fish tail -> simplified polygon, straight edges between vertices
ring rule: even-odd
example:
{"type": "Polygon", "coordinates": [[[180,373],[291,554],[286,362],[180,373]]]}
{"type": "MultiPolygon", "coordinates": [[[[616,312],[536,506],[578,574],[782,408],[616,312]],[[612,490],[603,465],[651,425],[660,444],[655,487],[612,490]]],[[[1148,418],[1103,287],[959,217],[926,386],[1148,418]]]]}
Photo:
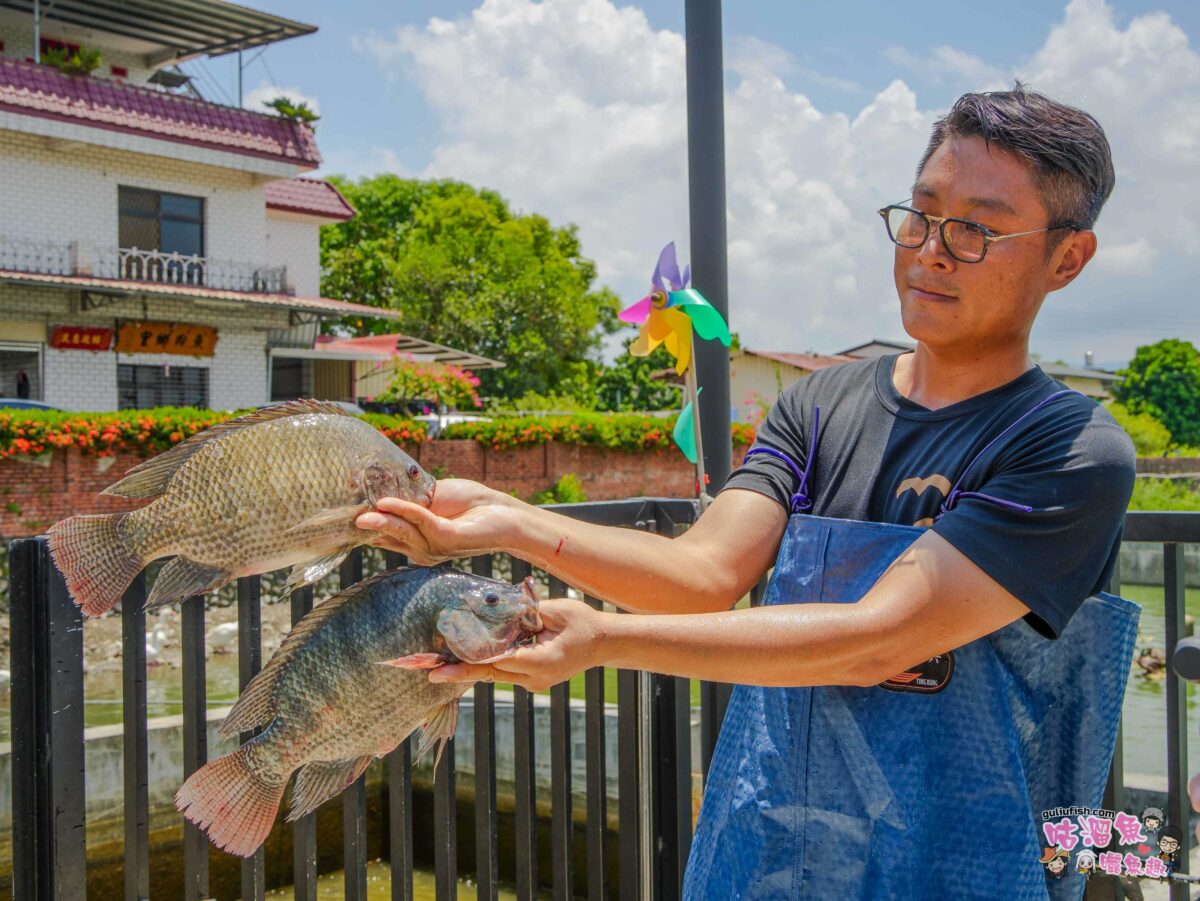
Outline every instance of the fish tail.
{"type": "Polygon", "coordinates": [[[123,533],[123,522],[128,514],[75,515],[54,525],[49,531],[49,547],[52,558],[63,576],[73,599],[87,616],[99,616],[113,607],[144,565],[136,543],[129,541],[123,533]]]}
{"type": "Polygon", "coordinates": [[[208,763],[189,777],[175,796],[175,806],[189,820],[206,831],[211,842],[228,853],[248,858],[264,843],[272,828],[283,796],[286,779],[275,781],[276,774],[258,772],[251,757],[251,750],[256,744],[249,743],[226,755],[208,763]]]}

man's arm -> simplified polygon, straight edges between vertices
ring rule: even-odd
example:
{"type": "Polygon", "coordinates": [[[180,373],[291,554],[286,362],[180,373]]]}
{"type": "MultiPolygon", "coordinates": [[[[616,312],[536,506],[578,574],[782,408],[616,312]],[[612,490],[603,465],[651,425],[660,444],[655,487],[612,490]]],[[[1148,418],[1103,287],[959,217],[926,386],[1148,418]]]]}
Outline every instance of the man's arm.
{"type": "Polygon", "coordinates": [[[445,479],[439,482],[431,510],[395,498],[381,499],[376,512],[359,516],[358,527],[380,531],[376,545],[406,554],[417,563],[426,563],[483,553],[508,551],[589,594],[633,612],[649,613],[726,611],[759,580],[773,563],[788,517],[778,502],[750,490],[724,491],[687,532],[674,539],[639,531],[588,524],[522,502],[472,482],[445,479]]]}
{"type": "Polygon", "coordinates": [[[520,650],[511,658],[492,665],[453,665],[431,671],[432,681],[511,681],[533,690],[543,690],[590,666],[605,665],[715,681],[772,686],[874,685],[919,662],[964,645],[1004,627],[1029,612],[1023,604],[940,536],[931,532],[923,535],[899,557],[863,598],[855,603],[798,604],[680,616],[629,616],[601,613],[576,602],[548,602],[541,608],[546,630],[535,647],[520,650]]]}

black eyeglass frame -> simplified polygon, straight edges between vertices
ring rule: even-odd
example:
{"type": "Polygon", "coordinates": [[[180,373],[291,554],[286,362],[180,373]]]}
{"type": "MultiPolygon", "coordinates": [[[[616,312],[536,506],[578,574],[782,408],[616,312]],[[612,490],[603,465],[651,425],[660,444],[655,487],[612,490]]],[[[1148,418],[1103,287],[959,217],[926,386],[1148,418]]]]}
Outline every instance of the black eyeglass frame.
{"type": "Polygon", "coordinates": [[[915,249],[921,247],[928,241],[931,226],[936,224],[943,245],[951,257],[963,263],[978,263],[984,260],[991,243],[1012,238],[1067,228],[1078,231],[1085,228],[1076,222],[1067,222],[1051,225],[1043,228],[1005,234],[998,234],[982,224],[969,220],[953,217],[942,217],[932,216],[914,208],[900,204],[892,204],[877,211],[883,220],[889,239],[898,246],[908,249],[915,249]],[[977,259],[964,259],[956,254],[946,236],[945,230],[947,222],[955,222],[977,230],[982,233],[984,241],[982,251],[977,259]],[[924,221],[925,227],[922,239],[914,244],[903,243],[894,236],[888,218],[889,211],[895,209],[901,210],[914,215],[924,221]]]}

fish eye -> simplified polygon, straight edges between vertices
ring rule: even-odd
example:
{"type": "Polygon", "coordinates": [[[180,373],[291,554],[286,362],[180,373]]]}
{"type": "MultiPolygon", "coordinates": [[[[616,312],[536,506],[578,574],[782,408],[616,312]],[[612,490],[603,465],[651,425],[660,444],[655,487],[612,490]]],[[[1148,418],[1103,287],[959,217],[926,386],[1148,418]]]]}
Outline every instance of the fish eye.
{"type": "Polygon", "coordinates": [[[420,467],[414,463],[409,465],[407,469],[407,473],[410,479],[415,479],[419,476],[420,472],[420,467]]]}
{"type": "Polygon", "coordinates": [[[492,593],[487,595],[484,600],[487,605],[493,606],[499,603],[499,598],[497,594],[492,593]]]}

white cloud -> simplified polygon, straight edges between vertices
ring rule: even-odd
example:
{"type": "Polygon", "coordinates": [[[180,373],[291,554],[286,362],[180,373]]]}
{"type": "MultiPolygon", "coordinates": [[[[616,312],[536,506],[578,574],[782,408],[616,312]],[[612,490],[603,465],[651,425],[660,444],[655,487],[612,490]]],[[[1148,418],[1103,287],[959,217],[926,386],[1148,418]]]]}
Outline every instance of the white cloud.
{"type": "Polygon", "coordinates": [[[280,88],[262,79],[257,86],[244,95],[243,104],[244,108],[261,112],[275,112],[265,104],[279,97],[286,97],[295,102],[305,102],[314,112],[319,114],[319,104],[317,98],[303,93],[295,87],[280,88]]]}
{"type": "MultiPolygon", "coordinates": [[[[518,207],[579,224],[585,251],[596,259],[601,277],[627,298],[639,296],[661,244],[674,238],[688,257],[685,50],[681,34],[653,29],[639,9],[602,0],[486,0],[468,16],[362,37],[356,44],[390,74],[413,78],[440,120],[443,138],[423,175],[451,176],[498,189],[518,207]]],[[[852,116],[823,111],[785,82],[802,68],[786,52],[762,40],[731,41],[725,109],[731,323],[750,347],[830,351],[873,335],[899,335],[889,246],[873,210],[903,197],[935,116],[905,81],[895,80],[852,116]]],[[[1101,253],[1094,268],[1047,305],[1035,333],[1034,348],[1051,357],[1080,358],[1085,345],[1105,361],[1130,355],[1135,344],[1170,335],[1199,338],[1200,314],[1193,312],[1189,271],[1200,248],[1200,59],[1182,31],[1161,12],[1137,17],[1122,30],[1103,0],[1072,0],[1038,52],[1022,67],[1003,70],[952,47],[891,51],[898,68],[930,53],[933,71],[961,90],[1006,87],[1013,77],[1092,112],[1105,126],[1113,145],[1119,188],[1100,220],[1101,253]]]]}

